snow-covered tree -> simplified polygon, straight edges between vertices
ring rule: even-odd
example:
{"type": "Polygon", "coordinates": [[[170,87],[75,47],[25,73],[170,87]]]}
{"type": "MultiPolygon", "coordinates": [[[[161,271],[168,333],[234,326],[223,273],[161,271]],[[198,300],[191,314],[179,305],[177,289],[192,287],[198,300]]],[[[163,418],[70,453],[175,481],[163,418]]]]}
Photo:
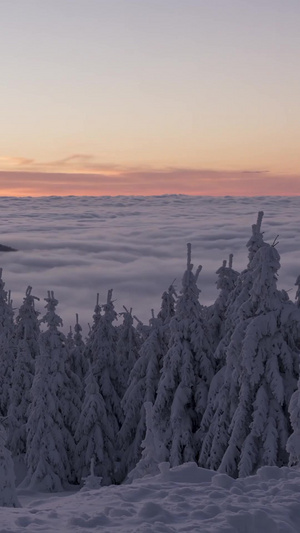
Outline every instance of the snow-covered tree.
{"type": "Polygon", "coordinates": [[[10,451],[5,446],[7,436],[4,428],[1,421],[0,424],[0,507],[21,507],[17,495],[15,487],[15,481],[14,464],[11,455],[10,451]]]}
{"type": "MultiPolygon", "coordinates": [[[[121,406],[121,399],[118,392],[120,389],[120,378],[118,361],[116,357],[117,331],[114,322],[117,317],[112,299],[112,290],[109,289],[106,304],[102,306],[104,312],[100,316],[91,338],[89,346],[92,356],[92,361],[93,373],[97,380],[100,393],[104,401],[106,412],[106,417],[102,422],[107,424],[107,428],[103,428],[104,433],[112,435],[112,439],[116,444],[118,432],[121,426],[123,419],[123,414],[121,406]]],[[[115,464],[116,458],[116,450],[109,448],[105,450],[109,457],[109,465],[115,464]]],[[[112,477],[111,481],[114,482],[116,478],[112,477]]]]}
{"type": "Polygon", "coordinates": [[[74,447],[73,439],[66,426],[66,418],[70,408],[66,404],[67,391],[69,384],[65,369],[65,335],[58,329],[62,324],[62,320],[56,313],[56,307],[58,303],[53,293],[49,291],[46,300],[46,313],[42,320],[47,324],[47,330],[40,334],[40,353],[36,360],[36,369],[32,387],[32,400],[27,425],[27,449],[26,453],[27,475],[22,483],[24,487],[46,491],[61,491],[74,476],[70,466],[70,459],[73,455],[74,447]]]}
{"type": "Polygon", "coordinates": [[[94,351],[95,338],[99,334],[97,334],[100,318],[101,320],[101,307],[99,304],[99,293],[97,293],[96,302],[95,309],[94,307],[93,321],[92,325],[90,327],[86,341],[85,346],[85,357],[87,361],[89,361],[93,362],[94,360],[94,354],[93,349],[94,351]]]}
{"type": "Polygon", "coordinates": [[[200,291],[197,286],[197,279],[202,267],[198,267],[195,275],[192,271],[193,267],[191,260],[191,245],[188,243],[187,268],[183,276],[181,293],[177,301],[175,314],[170,323],[170,340],[169,349],[164,359],[162,373],[153,410],[153,423],[159,439],[168,453],[164,460],[169,462],[172,467],[195,459],[194,438],[194,433],[200,422],[206,406],[208,389],[214,373],[214,364],[210,347],[207,340],[207,334],[202,317],[202,309],[198,300],[200,291]]]}
{"type": "Polygon", "coordinates": [[[85,391],[83,404],[75,436],[76,442],[75,461],[74,465],[79,482],[89,475],[91,460],[94,459],[94,474],[98,477],[102,477],[104,485],[108,485],[114,480],[115,458],[115,434],[108,420],[106,405],[98,384],[98,376],[94,375],[93,367],[90,363],[90,367],[85,379],[85,391]]]}
{"type": "MultiPolygon", "coordinates": [[[[83,395],[84,391],[84,383],[81,377],[74,371],[77,370],[76,365],[77,361],[74,356],[76,349],[72,329],[70,326],[70,330],[65,340],[64,350],[65,364],[65,377],[66,381],[63,394],[63,413],[66,427],[70,434],[70,435],[74,436],[78,423],[82,406],[83,395]]],[[[70,458],[70,462],[73,462],[73,458],[71,454],[70,458]]],[[[72,481],[75,481],[76,476],[73,476],[72,481]]]]}
{"type": "Polygon", "coordinates": [[[289,455],[289,466],[298,466],[300,463],[300,382],[298,382],[298,386],[297,390],[293,394],[289,406],[290,419],[292,427],[292,432],[287,441],[286,449],[289,455]]]}
{"type": "Polygon", "coordinates": [[[39,338],[40,330],[38,317],[39,313],[35,308],[35,300],[39,299],[31,294],[32,287],[28,286],[26,294],[16,319],[16,330],[15,334],[16,354],[16,358],[13,372],[8,413],[9,428],[8,435],[8,447],[14,456],[25,453],[26,449],[26,426],[28,415],[28,411],[31,401],[31,390],[35,369],[35,361],[39,353],[39,338]]]}
{"type": "Polygon", "coordinates": [[[74,328],[74,350],[72,353],[72,357],[73,361],[72,365],[72,369],[79,378],[82,383],[84,379],[88,370],[88,360],[85,353],[85,344],[82,337],[82,328],[79,322],[78,314],[76,314],[76,322],[74,328]]]}
{"type": "Polygon", "coordinates": [[[13,310],[10,295],[4,288],[5,284],[2,278],[2,268],[0,268],[0,416],[6,416],[9,404],[9,400],[12,383],[12,375],[16,356],[15,337],[15,328],[13,318],[13,310]]]}
{"type": "Polygon", "coordinates": [[[144,402],[144,409],[146,417],[146,434],[144,439],[141,444],[142,451],[140,460],[132,471],[129,472],[128,479],[130,481],[141,478],[147,475],[155,475],[160,473],[159,465],[164,461],[164,458],[168,450],[164,450],[162,443],[158,440],[153,423],[153,404],[150,402],[144,402]]]}
{"type": "Polygon", "coordinates": [[[229,427],[234,413],[238,405],[239,391],[239,378],[241,373],[240,356],[242,348],[242,341],[246,324],[246,319],[249,315],[249,300],[253,282],[252,260],[257,250],[264,245],[261,227],[263,212],[259,212],[256,224],[252,225],[252,234],[247,244],[249,261],[247,268],[236,278],[235,285],[228,295],[223,334],[214,354],[219,366],[219,370],[214,377],[212,381],[206,409],[196,436],[196,447],[199,452],[198,461],[199,465],[206,468],[217,470],[228,445],[229,435],[229,427]]]}
{"type": "Polygon", "coordinates": [[[119,380],[120,384],[118,392],[121,399],[123,397],[127,387],[129,375],[139,356],[139,351],[142,343],[141,338],[133,324],[132,309],[128,310],[124,306],[124,312],[120,313],[123,318],[123,322],[117,329],[116,359],[119,370],[119,380]]]}
{"type": "Polygon", "coordinates": [[[175,311],[177,295],[174,284],[176,280],[174,280],[169,287],[168,290],[163,292],[162,297],[161,308],[157,316],[162,322],[164,324],[168,323],[175,314],[175,311]]]}
{"type": "Polygon", "coordinates": [[[129,377],[128,387],[122,400],[122,406],[124,414],[124,420],[118,435],[120,458],[120,462],[119,471],[122,479],[127,475],[125,474],[135,467],[141,456],[141,443],[145,437],[146,425],[144,402],[149,402],[154,403],[156,397],[158,384],[163,363],[163,359],[167,351],[167,346],[165,341],[164,326],[160,318],[156,318],[152,309],[152,318],[150,321],[150,331],[140,350],[138,358],[133,368],[129,377]]]}
{"type": "MultiPolygon", "coordinates": [[[[223,337],[225,332],[224,324],[225,326],[226,313],[228,305],[228,297],[235,287],[239,274],[232,268],[233,260],[233,254],[230,253],[228,267],[225,259],[222,265],[216,272],[218,276],[216,284],[220,292],[215,302],[208,311],[208,329],[210,334],[212,346],[214,350],[223,337]]],[[[221,367],[225,361],[221,361],[221,367]]]]}
{"type": "MultiPolygon", "coordinates": [[[[291,466],[300,465],[300,377],[299,379],[297,388],[292,395],[291,400],[289,406],[289,412],[292,429],[292,433],[289,437],[286,448],[289,455],[289,465],[291,466]]],[[[295,285],[297,286],[296,299],[296,303],[297,309],[300,309],[300,276],[298,276],[295,285]]],[[[297,339],[297,348],[299,348],[300,342],[300,334],[297,339]]]]}
{"type": "Polygon", "coordinates": [[[292,303],[285,298],[277,288],[277,272],[280,267],[280,258],[275,246],[264,244],[252,258],[253,283],[248,304],[249,311],[242,341],[239,401],[230,425],[230,436],[227,448],[221,463],[219,470],[234,476],[246,476],[255,472],[257,468],[263,465],[287,465],[286,443],[290,433],[288,407],[292,395],[295,390],[299,372],[298,368],[299,352],[295,350],[295,339],[290,336],[290,321],[298,325],[298,339],[300,334],[300,314],[292,303]]]}

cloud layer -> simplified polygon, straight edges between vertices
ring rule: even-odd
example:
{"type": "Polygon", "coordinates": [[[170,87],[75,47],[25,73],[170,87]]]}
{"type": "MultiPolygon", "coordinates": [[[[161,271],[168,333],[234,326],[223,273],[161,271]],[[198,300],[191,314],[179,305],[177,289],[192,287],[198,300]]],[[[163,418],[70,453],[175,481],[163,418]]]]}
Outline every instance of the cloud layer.
{"type": "Polygon", "coordinates": [[[133,168],[107,163],[100,162],[91,154],[78,153],[56,160],[42,163],[29,158],[21,157],[0,157],[0,193],[4,195],[25,196],[67,195],[134,195],[181,194],[220,196],[224,195],[241,196],[281,195],[289,196],[300,195],[300,175],[277,175],[264,169],[219,170],[200,168],[165,168],[161,169],[145,168],[133,168]]]}
{"type": "Polygon", "coordinates": [[[104,304],[108,289],[113,288],[117,311],[122,311],[122,306],[133,307],[134,313],[147,323],[153,307],[156,313],[160,308],[161,294],[175,278],[179,291],[186,262],[186,243],[191,241],[194,266],[202,264],[203,268],[199,278],[200,298],[202,303],[209,304],[213,302],[217,294],[215,286],[216,278],[215,272],[230,253],[234,253],[234,267],[238,270],[245,268],[247,261],[246,243],[259,210],[265,210],[263,225],[266,240],[271,243],[279,233],[278,249],[282,257],[279,286],[289,291],[292,299],[295,293],[295,280],[300,270],[300,235],[298,225],[300,199],[279,197],[238,198],[228,197],[218,198],[174,195],[154,197],[104,197],[0,198],[2,220],[1,243],[19,249],[13,253],[1,253],[0,263],[7,289],[11,289],[15,307],[19,306],[28,283],[33,286],[33,293],[42,299],[37,306],[43,313],[44,299],[47,290],[53,290],[60,303],[58,310],[64,320],[66,330],[73,323],[77,311],[86,332],[92,316],[97,292],[104,304]]]}

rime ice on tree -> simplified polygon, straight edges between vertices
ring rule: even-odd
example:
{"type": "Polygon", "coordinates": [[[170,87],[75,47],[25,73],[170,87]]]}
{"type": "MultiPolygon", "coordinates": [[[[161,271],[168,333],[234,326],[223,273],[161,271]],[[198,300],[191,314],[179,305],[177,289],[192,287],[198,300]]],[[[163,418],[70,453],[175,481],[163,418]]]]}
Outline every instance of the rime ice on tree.
{"type": "Polygon", "coordinates": [[[6,439],[7,437],[1,421],[0,422],[0,506],[3,507],[21,507],[21,506],[18,500],[15,488],[15,481],[14,466],[11,454],[5,445],[6,439]]]}
{"type": "Polygon", "coordinates": [[[13,375],[8,412],[9,429],[8,434],[8,447],[14,456],[25,453],[26,449],[26,425],[28,417],[28,412],[31,401],[31,389],[35,371],[35,362],[39,354],[39,344],[38,344],[40,332],[38,316],[39,314],[35,308],[35,301],[40,299],[32,295],[32,287],[28,286],[16,320],[16,357],[13,375]]]}
{"type": "Polygon", "coordinates": [[[96,341],[97,333],[99,324],[101,317],[101,307],[99,304],[99,293],[97,293],[96,302],[95,309],[94,307],[93,321],[92,325],[89,330],[88,336],[86,340],[85,353],[85,357],[87,361],[89,361],[93,362],[94,352],[94,344],[96,341]]]}
{"type": "Polygon", "coordinates": [[[94,474],[103,479],[104,486],[109,484],[114,480],[115,442],[115,436],[112,428],[110,425],[105,403],[98,384],[97,375],[94,374],[93,366],[91,364],[85,379],[85,391],[83,404],[75,436],[76,441],[75,460],[75,468],[78,480],[86,478],[89,474],[92,459],[95,461],[94,466],[94,474]]]}
{"type": "Polygon", "coordinates": [[[6,416],[9,404],[9,400],[12,381],[12,376],[16,354],[15,339],[15,328],[13,320],[13,310],[10,295],[4,288],[5,284],[2,278],[2,268],[0,268],[0,392],[0,416],[6,416]]]}
{"type": "Polygon", "coordinates": [[[122,406],[124,414],[124,421],[119,432],[118,440],[121,458],[120,465],[120,474],[122,478],[135,467],[141,456],[141,444],[145,436],[146,426],[144,402],[150,402],[154,403],[156,397],[158,384],[163,363],[163,359],[167,351],[167,345],[165,339],[165,327],[160,318],[156,318],[152,309],[152,317],[150,321],[150,329],[148,335],[141,348],[139,353],[139,357],[132,370],[129,379],[128,387],[122,400],[122,406]]]}
{"type": "Polygon", "coordinates": [[[195,459],[194,441],[194,434],[203,414],[206,405],[208,389],[214,372],[212,356],[201,314],[201,308],[198,298],[200,292],[197,286],[197,280],[202,267],[199,267],[194,275],[191,260],[191,244],[187,245],[187,268],[183,276],[181,293],[177,301],[175,314],[170,323],[170,340],[169,349],[164,359],[162,374],[159,382],[157,395],[153,409],[153,423],[159,439],[168,453],[164,461],[169,461],[171,466],[176,466],[195,459]]]}
{"type": "Polygon", "coordinates": [[[143,450],[139,461],[135,467],[128,475],[128,480],[132,481],[136,479],[144,477],[146,475],[155,475],[160,473],[159,464],[164,463],[164,458],[167,453],[167,451],[163,449],[162,443],[158,440],[153,423],[153,406],[151,402],[145,402],[144,407],[146,418],[146,434],[144,439],[141,444],[143,450]]]}
{"type": "Polygon", "coordinates": [[[128,379],[131,371],[139,356],[139,351],[141,347],[141,338],[133,324],[132,309],[128,310],[124,306],[124,312],[120,313],[123,318],[123,322],[117,329],[117,335],[118,335],[116,347],[116,358],[119,369],[119,388],[118,393],[121,399],[124,395],[128,384],[128,379]]]}
{"type": "Polygon", "coordinates": [[[235,286],[228,296],[224,327],[224,333],[215,351],[215,357],[218,361],[227,362],[225,366],[219,370],[212,381],[207,405],[196,440],[199,453],[198,462],[200,466],[217,470],[220,464],[228,444],[229,434],[229,428],[233,414],[238,405],[239,389],[239,377],[241,373],[240,358],[242,347],[242,341],[246,324],[246,319],[251,312],[248,307],[250,294],[253,284],[253,272],[251,260],[254,256],[257,250],[264,246],[263,235],[261,231],[263,212],[259,212],[256,224],[252,225],[252,235],[247,243],[249,263],[247,268],[237,277],[235,286]]]}
{"type": "Polygon", "coordinates": [[[298,338],[300,333],[299,320],[296,316],[294,305],[276,288],[277,272],[280,267],[280,258],[275,246],[265,244],[258,249],[251,262],[253,274],[253,283],[248,304],[248,319],[244,319],[245,327],[242,341],[239,401],[230,425],[230,439],[219,469],[231,475],[247,476],[255,472],[257,468],[263,465],[287,465],[286,443],[290,433],[288,407],[292,394],[295,389],[298,372],[297,364],[299,357],[299,351],[295,351],[295,339],[290,334],[290,322],[298,322],[298,338]]]}
{"type": "Polygon", "coordinates": [[[68,410],[66,406],[67,393],[69,384],[65,369],[65,337],[58,329],[62,324],[62,320],[56,313],[56,307],[58,303],[53,293],[49,291],[46,300],[46,313],[42,321],[47,323],[47,330],[40,335],[40,353],[36,361],[36,370],[32,388],[32,399],[27,426],[27,444],[26,461],[28,469],[27,475],[22,485],[29,488],[52,492],[61,490],[67,486],[72,476],[70,465],[70,459],[73,453],[74,445],[73,439],[66,426],[66,414],[68,410]]]}
{"type": "MultiPolygon", "coordinates": [[[[215,272],[218,276],[216,284],[220,292],[215,302],[208,311],[208,327],[213,348],[214,350],[223,337],[225,332],[224,326],[225,322],[229,296],[235,287],[239,273],[232,268],[233,262],[233,254],[230,253],[228,265],[226,260],[224,260],[222,266],[215,272]]],[[[225,361],[219,359],[222,367],[225,361]]]]}
{"type": "MultiPolygon", "coordinates": [[[[92,356],[92,363],[93,373],[97,380],[100,393],[103,398],[105,404],[107,425],[107,434],[112,435],[111,439],[115,444],[117,439],[117,435],[123,420],[123,413],[121,407],[121,400],[118,391],[119,391],[120,377],[118,372],[119,368],[116,356],[117,330],[113,323],[117,317],[112,298],[112,290],[109,289],[106,304],[102,306],[103,310],[103,314],[98,316],[92,335],[89,342],[89,346],[92,356]]],[[[116,453],[109,446],[106,451],[109,455],[109,461],[110,465],[114,464],[116,457],[116,453]]],[[[111,473],[111,465],[109,467],[111,473]]]]}

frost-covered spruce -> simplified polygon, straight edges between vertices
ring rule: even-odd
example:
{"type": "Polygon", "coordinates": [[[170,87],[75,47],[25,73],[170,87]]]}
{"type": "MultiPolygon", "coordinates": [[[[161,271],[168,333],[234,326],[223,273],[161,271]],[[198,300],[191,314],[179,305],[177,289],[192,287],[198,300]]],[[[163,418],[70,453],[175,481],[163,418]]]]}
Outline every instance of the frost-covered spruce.
{"type": "Polygon", "coordinates": [[[8,413],[9,430],[8,431],[8,446],[13,456],[26,453],[26,425],[28,417],[28,411],[31,401],[31,389],[35,371],[35,361],[39,354],[39,340],[40,330],[38,317],[39,313],[35,308],[35,300],[40,300],[31,294],[32,287],[28,286],[22,305],[20,307],[16,320],[15,340],[16,346],[16,358],[13,372],[8,413]]]}
{"type": "MultiPolygon", "coordinates": [[[[74,436],[76,431],[81,411],[84,391],[84,382],[80,376],[74,371],[77,370],[74,359],[75,345],[72,329],[71,327],[70,330],[65,340],[65,366],[66,382],[63,393],[64,398],[63,401],[63,414],[66,427],[70,435],[74,436]]],[[[74,483],[77,478],[75,471],[74,473],[70,480],[74,483]]],[[[70,450],[70,463],[73,463],[73,456],[70,450]]]]}
{"type": "Polygon", "coordinates": [[[153,404],[150,402],[144,402],[144,409],[146,416],[146,434],[144,439],[141,444],[142,451],[140,460],[132,471],[128,475],[128,481],[132,481],[143,477],[147,475],[156,475],[160,473],[159,464],[164,463],[164,458],[167,453],[167,451],[163,449],[162,443],[158,439],[153,424],[153,404]]]}
{"type": "Polygon", "coordinates": [[[21,507],[16,492],[15,485],[15,481],[14,464],[11,455],[10,451],[6,448],[5,444],[7,436],[2,424],[0,421],[0,507],[21,507]]]}
{"type": "MultiPolygon", "coordinates": [[[[213,349],[215,349],[220,341],[223,337],[225,332],[224,326],[225,322],[229,296],[235,287],[239,273],[232,268],[233,260],[233,254],[230,253],[228,267],[225,259],[222,265],[216,272],[218,276],[216,284],[220,292],[215,302],[208,311],[208,328],[210,335],[213,349]]],[[[221,366],[225,363],[225,360],[220,360],[221,366]]]]}
{"type": "Polygon", "coordinates": [[[170,322],[171,318],[175,315],[175,311],[177,295],[174,284],[175,279],[169,287],[168,290],[163,292],[162,297],[161,308],[157,316],[161,320],[164,325],[170,322]]]}
{"type": "Polygon", "coordinates": [[[119,382],[120,384],[118,392],[121,399],[124,395],[128,384],[128,379],[131,371],[139,356],[139,352],[142,342],[141,338],[133,324],[132,309],[128,310],[125,306],[123,312],[119,315],[123,316],[123,322],[117,329],[116,357],[119,370],[119,382]]]}
{"type": "Polygon", "coordinates": [[[178,296],[176,292],[175,285],[175,279],[169,287],[167,291],[164,291],[162,295],[161,308],[157,316],[161,320],[163,325],[163,329],[164,341],[167,347],[169,345],[170,337],[170,329],[169,325],[171,320],[175,314],[176,303],[178,296]]]}
{"type": "Polygon", "coordinates": [[[84,399],[75,436],[76,443],[75,462],[74,464],[78,480],[78,482],[89,475],[91,461],[94,457],[95,463],[95,474],[103,478],[103,484],[108,485],[113,481],[115,465],[114,463],[115,445],[115,435],[108,421],[105,402],[99,388],[97,376],[94,375],[94,371],[91,364],[86,376],[85,381],[84,399]]]}
{"type": "MultiPolygon", "coordinates": [[[[120,389],[120,382],[119,365],[116,356],[117,332],[114,322],[117,317],[112,300],[112,290],[109,289],[106,304],[102,306],[103,312],[99,319],[93,335],[93,341],[90,345],[90,349],[92,354],[92,360],[93,372],[96,377],[98,383],[99,389],[104,401],[106,410],[106,420],[109,427],[109,431],[116,445],[117,435],[123,420],[123,414],[121,406],[121,399],[118,392],[120,389]]],[[[116,462],[116,451],[111,455],[111,449],[108,449],[110,463],[116,462]]],[[[114,477],[110,481],[115,482],[114,477]]]]}
{"type": "Polygon", "coordinates": [[[248,267],[236,278],[235,287],[228,295],[223,334],[214,355],[218,363],[219,369],[212,382],[206,409],[196,436],[196,443],[199,466],[216,470],[219,467],[228,444],[229,436],[229,427],[234,413],[238,405],[239,391],[239,378],[241,373],[240,358],[242,347],[242,341],[246,324],[245,320],[251,313],[249,306],[250,291],[253,285],[253,275],[252,260],[256,251],[264,245],[261,227],[263,212],[258,212],[257,223],[252,226],[252,235],[247,243],[248,253],[248,267]]]}
{"type": "Polygon", "coordinates": [[[0,416],[6,416],[8,409],[10,393],[12,382],[12,375],[16,356],[15,337],[15,328],[13,318],[13,310],[10,295],[4,288],[5,284],[2,278],[2,268],[0,268],[0,392],[0,416]]]}
{"type": "Polygon", "coordinates": [[[187,269],[183,276],[181,293],[177,301],[175,314],[170,323],[170,342],[168,351],[164,359],[163,368],[153,409],[153,423],[159,439],[167,452],[165,459],[172,467],[195,459],[194,434],[200,422],[206,406],[209,385],[214,374],[214,364],[210,347],[207,341],[207,335],[201,314],[201,308],[198,297],[200,292],[197,286],[197,280],[201,267],[198,268],[195,274],[192,272],[193,266],[191,262],[191,244],[188,245],[187,269]]]}
{"type": "Polygon", "coordinates": [[[108,415],[104,399],[100,391],[98,380],[98,376],[94,374],[94,369],[91,364],[85,379],[85,388],[83,404],[75,436],[76,441],[75,460],[74,464],[77,476],[79,482],[89,475],[91,460],[95,460],[94,472],[98,477],[102,477],[104,485],[108,485],[114,480],[115,460],[115,434],[112,427],[109,422],[108,415]]]}
{"type": "Polygon", "coordinates": [[[257,250],[264,245],[263,236],[261,229],[262,222],[264,213],[261,210],[258,214],[256,224],[252,224],[252,234],[246,245],[248,249],[248,264],[246,269],[239,275],[235,277],[235,282],[233,290],[228,294],[227,309],[225,314],[224,333],[219,344],[216,349],[215,353],[215,357],[220,360],[225,360],[228,346],[231,340],[232,335],[240,316],[240,310],[247,300],[248,301],[253,282],[252,273],[251,262],[257,250]]]}
{"type": "Polygon", "coordinates": [[[85,344],[82,337],[82,328],[79,322],[78,315],[76,313],[76,322],[74,328],[74,338],[73,336],[74,344],[74,350],[72,353],[72,369],[75,373],[80,379],[83,384],[83,382],[85,377],[88,370],[88,360],[85,353],[85,344]]]}
{"type": "Polygon", "coordinates": [[[27,449],[26,453],[27,475],[22,485],[29,488],[52,492],[62,490],[74,476],[70,465],[70,458],[73,457],[74,447],[73,439],[66,426],[66,417],[70,407],[66,403],[69,382],[65,369],[65,336],[58,329],[62,324],[62,320],[56,313],[56,307],[58,303],[53,293],[49,291],[46,300],[46,313],[42,321],[47,323],[47,330],[40,335],[40,353],[36,360],[36,366],[32,389],[32,400],[27,425],[27,449]]]}
{"type": "Polygon", "coordinates": [[[291,432],[288,413],[288,407],[292,395],[295,390],[299,371],[298,367],[299,352],[296,348],[294,334],[297,329],[297,339],[300,334],[300,314],[292,302],[287,299],[285,294],[277,289],[277,272],[280,267],[280,257],[275,247],[265,243],[258,249],[251,262],[253,277],[253,283],[247,308],[247,317],[241,319],[245,325],[240,356],[239,396],[238,403],[230,424],[228,446],[220,464],[219,471],[235,476],[248,476],[264,465],[285,465],[288,461],[286,450],[287,440],[291,432]]]}
{"type": "Polygon", "coordinates": [[[93,322],[91,326],[89,325],[90,328],[88,334],[85,345],[85,352],[84,350],[86,362],[87,361],[93,362],[94,352],[93,353],[94,348],[93,348],[95,341],[95,336],[97,336],[97,332],[99,324],[99,322],[101,318],[101,307],[99,304],[99,293],[97,293],[96,302],[96,304],[94,310],[93,318],[93,322]]]}
{"type": "MultiPolygon", "coordinates": [[[[292,427],[292,433],[288,439],[286,448],[289,455],[289,465],[291,466],[300,465],[300,377],[299,379],[297,388],[293,394],[289,406],[289,411],[290,419],[292,427]]],[[[300,309],[300,276],[298,276],[295,285],[297,286],[296,299],[296,303],[297,309],[300,309]]],[[[299,337],[298,339],[297,347],[299,348],[299,337]]]]}
{"type": "Polygon", "coordinates": [[[124,420],[118,435],[118,445],[120,453],[120,465],[119,470],[121,479],[125,477],[127,472],[131,471],[134,468],[141,457],[141,443],[145,437],[146,425],[144,402],[149,402],[154,403],[156,397],[158,384],[163,363],[163,359],[167,351],[167,346],[165,340],[164,325],[159,317],[156,319],[152,310],[152,318],[150,321],[150,331],[139,352],[139,357],[132,370],[129,379],[128,387],[122,400],[122,406],[124,414],[124,420]]]}

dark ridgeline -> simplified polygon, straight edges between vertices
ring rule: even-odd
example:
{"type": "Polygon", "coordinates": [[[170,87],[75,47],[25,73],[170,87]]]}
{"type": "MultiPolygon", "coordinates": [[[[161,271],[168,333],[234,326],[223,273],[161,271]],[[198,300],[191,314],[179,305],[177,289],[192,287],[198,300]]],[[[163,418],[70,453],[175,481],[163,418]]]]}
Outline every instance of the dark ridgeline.
{"type": "Polygon", "coordinates": [[[13,252],[17,251],[17,250],[11,247],[0,244],[0,252],[13,252]]]}

